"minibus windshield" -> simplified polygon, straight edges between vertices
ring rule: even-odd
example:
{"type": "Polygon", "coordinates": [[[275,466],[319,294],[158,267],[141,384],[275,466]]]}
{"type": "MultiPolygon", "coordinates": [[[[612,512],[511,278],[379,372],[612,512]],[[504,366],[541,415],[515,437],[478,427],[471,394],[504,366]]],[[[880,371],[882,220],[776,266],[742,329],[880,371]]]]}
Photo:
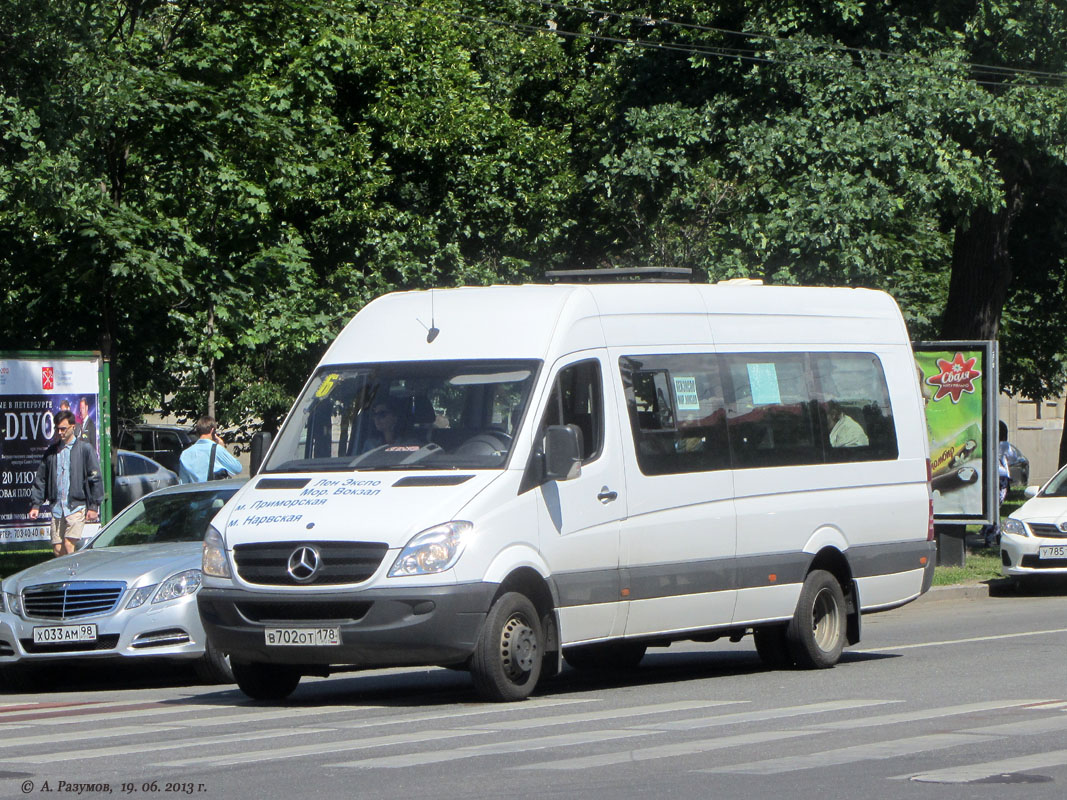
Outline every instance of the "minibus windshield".
{"type": "Polygon", "coordinates": [[[466,469],[502,469],[506,464],[516,429],[524,413],[540,362],[532,360],[499,361],[434,361],[339,365],[320,368],[294,406],[265,465],[264,472],[466,469]]]}

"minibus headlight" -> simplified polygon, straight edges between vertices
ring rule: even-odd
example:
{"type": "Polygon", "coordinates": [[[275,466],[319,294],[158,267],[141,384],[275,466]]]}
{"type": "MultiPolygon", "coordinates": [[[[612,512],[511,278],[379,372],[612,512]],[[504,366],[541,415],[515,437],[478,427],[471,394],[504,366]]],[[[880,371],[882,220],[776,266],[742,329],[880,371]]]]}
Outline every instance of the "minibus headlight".
{"type": "Polygon", "coordinates": [[[203,555],[202,566],[203,574],[221,578],[230,578],[231,574],[226,555],[224,540],[219,532],[213,527],[209,527],[203,542],[203,555]]]}
{"type": "Polygon", "coordinates": [[[1024,537],[1029,536],[1025,525],[1021,520],[1009,517],[1003,520],[1001,527],[1002,532],[1024,537]]]}
{"type": "Polygon", "coordinates": [[[423,531],[412,538],[397,558],[388,573],[390,577],[439,573],[452,567],[461,555],[465,544],[465,539],[473,528],[473,524],[465,521],[452,521],[423,531]]]}

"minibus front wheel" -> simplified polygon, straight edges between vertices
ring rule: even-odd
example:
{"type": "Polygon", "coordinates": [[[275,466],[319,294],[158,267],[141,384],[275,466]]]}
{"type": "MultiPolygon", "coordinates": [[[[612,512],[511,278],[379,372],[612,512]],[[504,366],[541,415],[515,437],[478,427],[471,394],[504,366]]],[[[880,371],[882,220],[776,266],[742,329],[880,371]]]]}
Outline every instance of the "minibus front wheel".
{"type": "Polygon", "coordinates": [[[231,666],[235,682],[240,690],[253,700],[274,701],[285,699],[295,690],[301,679],[301,672],[290,666],[264,663],[233,661],[231,658],[231,666]]]}
{"type": "Polygon", "coordinates": [[[829,572],[822,570],[813,570],[807,576],[802,587],[795,614],[785,630],[790,653],[798,667],[813,669],[831,668],[838,662],[845,643],[847,610],[843,592],[836,578],[829,572]]]}
{"type": "Polygon", "coordinates": [[[504,702],[522,700],[529,696],[535,687],[540,676],[544,655],[544,636],[537,611],[529,599],[517,592],[507,592],[497,599],[489,610],[482,632],[470,661],[470,670],[476,688],[483,698],[496,702],[504,702]]]}

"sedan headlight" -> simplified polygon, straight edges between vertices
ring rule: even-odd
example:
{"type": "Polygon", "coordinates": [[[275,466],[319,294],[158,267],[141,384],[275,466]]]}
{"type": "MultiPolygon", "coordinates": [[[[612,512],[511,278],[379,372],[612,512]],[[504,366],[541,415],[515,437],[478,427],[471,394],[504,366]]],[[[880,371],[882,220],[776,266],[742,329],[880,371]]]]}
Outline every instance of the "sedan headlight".
{"type": "Polygon", "coordinates": [[[465,539],[473,529],[473,524],[465,521],[452,521],[426,530],[414,536],[396,559],[388,574],[391,577],[439,573],[452,567],[463,552],[465,539]]]}
{"type": "Polygon", "coordinates": [[[1001,532],[1024,537],[1029,535],[1028,530],[1024,523],[1016,518],[1009,517],[1004,519],[1001,525],[1001,532]]]}
{"type": "Polygon", "coordinates": [[[190,569],[177,574],[169,578],[162,583],[152,600],[153,604],[174,600],[194,593],[200,588],[202,580],[200,569],[190,569]]]}
{"type": "Polygon", "coordinates": [[[209,527],[203,542],[203,551],[202,570],[205,575],[222,578],[230,578],[231,574],[225,550],[225,543],[220,533],[213,527],[209,527]]]}
{"type": "Polygon", "coordinates": [[[4,592],[1,593],[3,608],[12,613],[21,616],[22,611],[21,604],[21,596],[17,593],[12,593],[4,592]]]}

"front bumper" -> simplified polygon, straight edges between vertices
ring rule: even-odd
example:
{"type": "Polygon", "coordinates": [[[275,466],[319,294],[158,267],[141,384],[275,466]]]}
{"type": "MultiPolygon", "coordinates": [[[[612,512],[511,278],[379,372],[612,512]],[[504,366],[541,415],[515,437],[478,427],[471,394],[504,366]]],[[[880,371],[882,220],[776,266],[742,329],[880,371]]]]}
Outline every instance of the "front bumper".
{"type": "Polygon", "coordinates": [[[464,662],[472,653],[498,585],[488,582],[413,589],[376,589],[299,595],[289,592],[251,591],[202,587],[197,597],[204,627],[216,646],[239,661],[316,666],[394,667],[399,666],[452,665],[464,662]],[[340,646],[267,646],[265,630],[269,627],[297,628],[336,627],[340,629],[340,646]]]}
{"type": "Polygon", "coordinates": [[[1059,538],[1048,538],[1011,534],[1001,531],[1000,543],[1003,575],[1011,577],[1038,574],[1067,575],[1067,558],[1039,559],[1039,549],[1043,546],[1067,546],[1067,539],[1059,538]]]}
{"type": "Polygon", "coordinates": [[[0,613],[0,664],[77,658],[154,657],[190,659],[203,656],[206,637],[197,610],[195,596],[189,596],[153,606],[148,605],[129,610],[122,607],[105,615],[80,617],[69,619],[26,619],[9,612],[0,613]],[[49,627],[61,625],[80,625],[89,623],[97,625],[97,639],[93,642],[72,642],[61,644],[33,644],[34,627],[49,627]]]}

